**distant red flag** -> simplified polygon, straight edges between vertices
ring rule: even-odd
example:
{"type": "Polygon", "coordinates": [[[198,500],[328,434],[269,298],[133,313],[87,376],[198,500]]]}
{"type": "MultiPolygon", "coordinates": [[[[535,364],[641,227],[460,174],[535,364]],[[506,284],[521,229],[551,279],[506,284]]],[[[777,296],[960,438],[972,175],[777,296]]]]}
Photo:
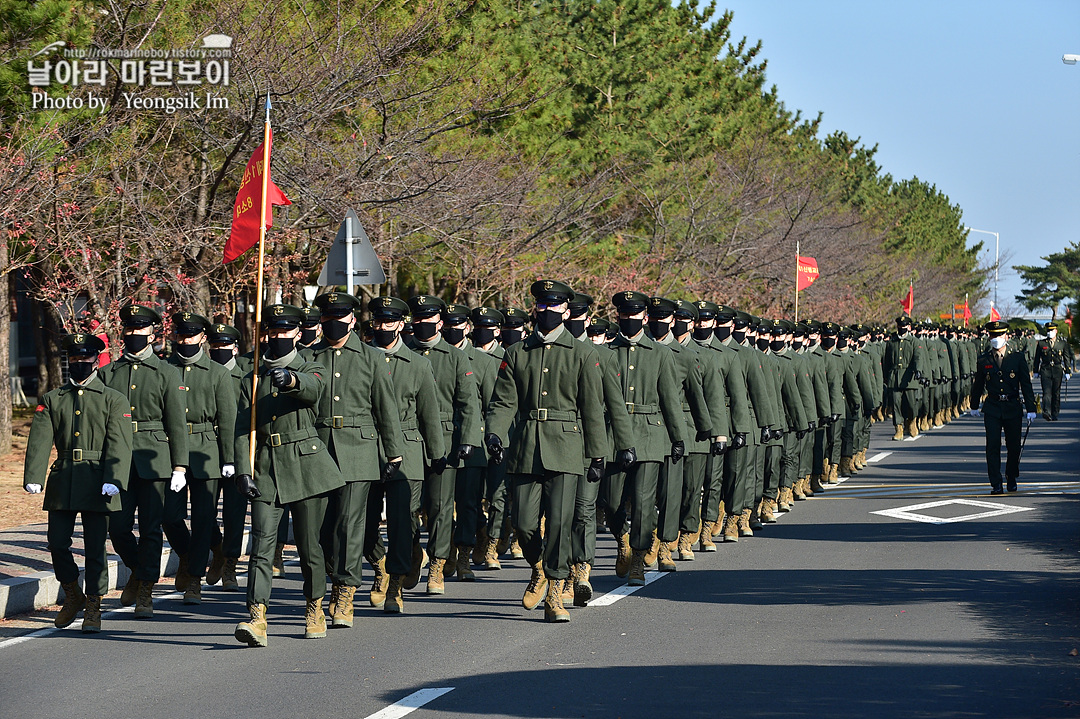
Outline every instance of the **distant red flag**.
{"type": "Polygon", "coordinates": [[[819,269],[815,258],[803,256],[797,256],[797,290],[800,291],[804,290],[812,284],[819,276],[819,269]]]}
{"type": "Polygon", "coordinates": [[[999,321],[1001,318],[1001,316],[995,307],[991,307],[990,314],[990,321],[999,321]]]}
{"type": "Polygon", "coordinates": [[[968,321],[972,318],[972,314],[969,306],[967,298],[965,298],[965,302],[963,308],[963,313],[962,317],[966,328],[968,321]]]}
{"type": "Polygon", "coordinates": [[[914,301],[913,296],[913,285],[909,284],[909,291],[901,304],[905,314],[912,315],[914,301]]]}
{"type": "MultiPolygon", "coordinates": [[[[263,145],[259,144],[246,167],[234,206],[233,220],[229,239],[224,250],[223,263],[228,263],[236,259],[259,242],[259,208],[261,204],[263,161],[263,145]]],[[[265,224],[267,228],[272,227],[272,207],[276,205],[291,205],[290,201],[268,176],[265,224]]],[[[272,133],[269,147],[272,149],[272,133]]]]}

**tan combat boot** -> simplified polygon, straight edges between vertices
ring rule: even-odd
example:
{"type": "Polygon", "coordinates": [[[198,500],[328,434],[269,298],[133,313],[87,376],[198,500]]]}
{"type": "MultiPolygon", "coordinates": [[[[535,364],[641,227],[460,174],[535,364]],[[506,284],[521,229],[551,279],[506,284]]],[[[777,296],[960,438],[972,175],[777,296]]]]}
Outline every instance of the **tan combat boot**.
{"type": "Polygon", "coordinates": [[[426,593],[429,595],[440,595],[444,594],[444,568],[446,559],[432,558],[430,562],[426,593]]]}
{"type": "Polygon", "coordinates": [[[332,617],[336,612],[338,598],[344,585],[335,582],[332,585],[329,598],[327,611],[332,617]]]}
{"type": "Polygon", "coordinates": [[[630,570],[631,558],[631,549],[629,543],[629,534],[624,532],[617,540],[617,555],[615,567],[615,572],[618,578],[625,578],[630,570]]]}
{"type": "Polygon", "coordinates": [[[544,598],[545,621],[554,623],[563,622],[568,622],[570,619],[568,611],[564,607],[564,598],[561,585],[565,583],[563,580],[549,580],[545,600],[544,598]]]}
{"type": "Polygon", "coordinates": [[[664,572],[673,572],[677,570],[677,566],[673,559],[669,543],[665,542],[660,542],[658,556],[658,570],[664,572]]]}
{"type": "MultiPolygon", "coordinates": [[[[802,493],[807,498],[812,497],[814,493],[811,483],[811,479],[810,475],[800,477],[802,493]]],[[[821,478],[824,482],[824,477],[821,478]]],[[[831,467],[836,465],[829,465],[831,467]]]]}
{"type": "Polygon", "coordinates": [[[286,544],[280,543],[276,544],[274,557],[272,565],[272,574],[274,578],[276,578],[284,576],[284,564],[283,551],[286,544]]]}
{"type": "Polygon", "coordinates": [[[549,582],[543,571],[542,562],[538,562],[532,566],[532,575],[523,595],[522,604],[523,608],[530,610],[536,607],[544,598],[548,590],[548,586],[549,582]]]}
{"type": "Polygon", "coordinates": [[[133,606],[136,602],[140,581],[134,578],[133,571],[128,578],[121,595],[120,600],[122,606],[133,606]]]}
{"type": "Polygon", "coordinates": [[[87,598],[77,581],[64,583],[61,585],[65,595],[64,602],[54,620],[54,625],[58,628],[63,628],[69,626],[75,619],[77,615],[87,604],[87,598]]]}
{"type": "MultiPolygon", "coordinates": [[[[331,615],[332,619],[331,627],[339,628],[349,628],[353,626],[354,620],[354,600],[356,588],[347,585],[343,585],[339,588],[336,600],[336,604],[331,615]]],[[[320,601],[320,614],[321,612],[321,599],[320,601]]]]}
{"type": "Polygon", "coordinates": [[[82,628],[82,633],[97,633],[101,631],[101,605],[102,597],[99,595],[87,595],[82,628]]]}
{"type": "Polygon", "coordinates": [[[182,603],[185,605],[201,605],[202,601],[201,588],[201,582],[198,578],[194,578],[194,580],[185,591],[183,596],[182,603]]]}
{"type": "Polygon", "coordinates": [[[813,493],[823,493],[824,489],[822,484],[820,475],[810,475],[810,488],[813,493]]]}
{"type": "Polygon", "coordinates": [[[703,552],[716,552],[716,546],[712,539],[713,535],[713,529],[714,523],[710,522],[703,522],[701,531],[699,537],[699,549],[703,552]]]}
{"type": "Polygon", "coordinates": [[[933,425],[935,429],[944,427],[944,413],[941,409],[934,414],[933,421],[933,425]]]}
{"type": "Polygon", "coordinates": [[[444,579],[451,578],[456,573],[458,556],[457,547],[452,545],[450,550],[450,554],[444,563],[443,568],[443,573],[444,579]]]}
{"type": "Polygon", "coordinates": [[[475,581],[476,577],[471,568],[470,559],[472,552],[471,548],[464,546],[459,546],[457,553],[456,571],[459,581],[475,581]]]}
{"type": "Polygon", "coordinates": [[[724,528],[725,506],[722,500],[719,502],[718,515],[718,520],[713,524],[712,531],[712,537],[715,539],[724,535],[724,528]]]}
{"type": "Polygon", "coordinates": [[[510,543],[509,548],[510,555],[514,559],[525,559],[524,555],[517,538],[514,534],[510,543]]]}
{"type": "Polygon", "coordinates": [[[902,425],[898,424],[895,427],[894,434],[892,438],[895,441],[899,441],[903,440],[904,436],[904,429],[902,425]]]}
{"type": "Polygon", "coordinates": [[[388,585],[386,596],[386,600],[383,607],[383,612],[394,614],[399,613],[403,613],[403,586],[405,575],[391,575],[388,585]]]}
{"type": "Polygon", "coordinates": [[[692,547],[693,547],[693,537],[690,533],[680,533],[678,548],[678,558],[682,561],[693,561],[695,558],[692,547]]]}
{"type": "Polygon", "coordinates": [[[227,557],[225,560],[221,578],[222,589],[225,591],[239,591],[239,586],[236,574],[236,570],[238,559],[227,557]]]}
{"type": "Polygon", "coordinates": [[[417,541],[413,543],[410,570],[403,583],[403,589],[411,590],[418,584],[423,568],[428,564],[428,557],[426,552],[417,541]]]}
{"type": "Polygon", "coordinates": [[[208,586],[212,586],[218,583],[222,579],[225,561],[222,544],[220,543],[211,548],[212,556],[205,578],[205,582],[208,586]]]}
{"type": "Polygon", "coordinates": [[[646,551],[642,550],[632,550],[631,557],[630,568],[627,577],[627,582],[628,586],[642,586],[646,585],[645,572],[646,567],[645,560],[646,551]]]}
{"type": "Polygon", "coordinates": [[[760,519],[764,524],[776,523],[775,508],[777,505],[776,501],[771,499],[764,499],[760,509],[760,519]]]}
{"type": "Polygon", "coordinates": [[[574,595],[574,585],[576,581],[576,564],[571,564],[569,568],[569,577],[564,580],[548,580],[557,582],[561,585],[560,590],[563,603],[572,602],[574,595]]]}
{"type": "Polygon", "coordinates": [[[386,558],[385,555],[372,565],[374,574],[369,595],[369,603],[373,608],[382,609],[385,601],[389,579],[386,569],[386,558]]]}
{"type": "Polygon", "coordinates": [[[859,451],[857,458],[858,465],[858,469],[861,470],[865,469],[868,465],[866,454],[867,450],[864,448],[859,451]]]}
{"type": "Polygon", "coordinates": [[[774,512],[790,512],[793,501],[792,487],[785,487],[781,489],[780,495],[778,498],[774,512]]]}
{"type": "Polygon", "coordinates": [[[327,631],[327,627],[322,605],[322,598],[315,599],[307,599],[306,603],[305,620],[305,639],[316,639],[326,637],[327,631]]]}
{"type": "Polygon", "coordinates": [[[830,466],[830,473],[828,477],[828,484],[838,484],[838,466],[834,464],[830,466]]]}
{"type": "Polygon", "coordinates": [[[490,538],[489,537],[483,560],[484,567],[489,570],[501,570],[501,563],[499,559],[499,554],[497,549],[500,539],[490,538]]]}
{"type": "Polygon", "coordinates": [[[586,607],[592,598],[593,590],[590,580],[591,565],[587,563],[579,563],[576,568],[574,585],[573,590],[573,606],[586,607]]]}
{"type": "Polygon", "coordinates": [[[751,530],[757,531],[763,529],[763,524],[761,520],[761,510],[762,502],[759,501],[750,511],[748,518],[748,525],[751,530]]]}
{"type": "Polygon", "coordinates": [[[752,528],[750,526],[749,521],[751,514],[751,510],[748,508],[743,510],[737,519],[737,524],[740,537],[754,537],[752,528]]]}
{"type": "Polygon", "coordinates": [[[852,463],[853,461],[851,456],[842,456],[840,461],[839,472],[839,476],[844,478],[852,476],[855,472],[852,463]]]}
{"type": "Polygon", "coordinates": [[[250,647],[267,647],[267,632],[266,605],[249,603],[248,606],[250,621],[238,623],[234,631],[234,636],[240,643],[245,643],[250,647]]]}
{"type": "Polygon", "coordinates": [[[660,541],[658,538],[655,530],[652,531],[652,543],[650,549],[644,554],[645,567],[652,567],[656,562],[659,554],[660,546],[660,541]]]}
{"type": "Polygon", "coordinates": [[[723,524],[723,542],[738,542],[740,534],[739,529],[739,516],[728,514],[723,524]]]}
{"type": "Polygon", "coordinates": [[[820,474],[822,483],[828,483],[832,468],[835,465],[831,463],[828,459],[823,459],[823,467],[821,475],[820,474]]]}
{"type": "Polygon", "coordinates": [[[187,554],[178,554],[179,562],[174,581],[175,590],[179,592],[185,592],[193,585],[196,580],[189,572],[189,560],[187,554]]]}
{"type": "Polygon", "coordinates": [[[496,547],[497,554],[500,556],[504,554],[509,550],[511,541],[511,533],[504,531],[503,536],[499,538],[496,547]]]}
{"type": "Polygon", "coordinates": [[[134,618],[151,618],[154,616],[153,603],[153,591],[155,583],[150,581],[141,581],[139,585],[135,607],[134,618]]]}
{"type": "Polygon", "coordinates": [[[485,523],[486,519],[481,515],[475,543],[471,551],[471,560],[472,564],[479,565],[484,563],[488,541],[488,536],[485,523]]]}
{"type": "Polygon", "coordinates": [[[803,482],[802,478],[796,478],[791,489],[793,500],[802,501],[806,499],[806,497],[803,491],[803,482]]]}

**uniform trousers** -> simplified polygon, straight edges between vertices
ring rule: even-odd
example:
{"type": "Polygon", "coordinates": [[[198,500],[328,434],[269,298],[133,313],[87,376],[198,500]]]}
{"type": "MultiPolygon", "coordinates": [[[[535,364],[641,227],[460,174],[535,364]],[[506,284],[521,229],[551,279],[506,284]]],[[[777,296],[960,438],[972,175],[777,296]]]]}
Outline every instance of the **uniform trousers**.
{"type": "Polygon", "coordinates": [[[109,519],[109,535],[115,550],[136,580],[154,582],[160,578],[160,568],[163,544],[162,520],[165,510],[166,494],[179,494],[168,491],[168,479],[140,479],[133,467],[127,488],[120,491],[121,509],[112,512],[109,519]],[[136,510],[139,518],[139,537],[135,537],[134,530],[136,510]]]}
{"type": "Polygon", "coordinates": [[[202,578],[206,573],[214,533],[217,528],[217,506],[216,501],[219,479],[198,480],[189,481],[191,526],[190,539],[188,547],[188,571],[193,577],[202,578]]]}
{"type": "Polygon", "coordinates": [[[241,556],[243,547],[243,535],[246,518],[248,501],[236,488],[232,478],[227,478],[217,483],[217,489],[213,502],[215,510],[220,497],[222,507],[220,528],[215,520],[211,529],[211,548],[221,544],[223,555],[228,558],[237,559],[241,556]]]}
{"type": "MultiPolygon", "coordinates": [[[[320,599],[325,596],[326,584],[326,561],[320,541],[320,536],[326,515],[329,493],[325,493],[287,504],[293,518],[293,532],[300,558],[304,594],[306,599],[320,599]]],[[[278,537],[278,528],[285,505],[275,502],[251,501],[252,545],[248,571],[247,600],[249,604],[269,604],[272,583],[272,565],[278,537]]]]}
{"type": "Polygon", "coordinates": [[[711,452],[689,453],[682,461],[683,484],[679,509],[679,522],[678,529],[680,533],[693,534],[699,531],[701,520],[701,513],[703,502],[703,489],[706,479],[706,473],[711,470],[711,452]]]}
{"type": "Polygon", "coordinates": [[[100,596],[107,594],[109,590],[109,582],[106,543],[108,533],[110,513],[66,510],[48,510],[47,540],[56,579],[62,584],[79,581],[79,570],[71,550],[72,540],[77,514],[82,515],[85,568],[84,590],[86,594],[100,596]]]}
{"type": "Polygon", "coordinates": [[[1062,383],[1062,375],[1052,372],[1044,371],[1040,373],[1040,378],[1042,389],[1042,414],[1046,417],[1053,419],[1057,419],[1060,411],[1060,395],[1062,383]]]}
{"type": "Polygon", "coordinates": [[[462,467],[457,470],[454,487],[454,517],[453,542],[456,546],[473,547],[476,543],[481,501],[485,493],[486,467],[462,467]]]}
{"type": "MultiPolygon", "coordinates": [[[[703,522],[716,523],[720,518],[720,504],[723,499],[723,484],[724,468],[727,463],[735,461],[734,454],[738,451],[729,448],[723,456],[712,456],[711,454],[707,457],[702,492],[700,499],[700,517],[703,522]]],[[[684,487],[684,499],[686,494],[684,487]]]]}
{"type": "Polygon", "coordinates": [[[423,481],[397,478],[387,482],[373,483],[368,497],[366,530],[364,544],[364,555],[373,567],[382,557],[386,557],[386,572],[391,575],[407,575],[411,568],[412,549],[414,542],[419,542],[419,508],[423,481]],[[379,529],[384,499],[387,525],[387,542],[385,546],[379,529]]]}
{"type": "MultiPolygon", "coordinates": [[[[324,521],[320,530],[322,549],[328,561],[327,568],[334,584],[359,587],[361,583],[364,544],[368,519],[369,493],[375,482],[356,481],[346,483],[343,487],[328,493],[324,521]]],[[[294,525],[297,518],[294,512],[294,525]]]]}
{"type": "Polygon", "coordinates": [[[427,521],[428,542],[427,547],[428,554],[434,558],[445,559],[449,558],[453,536],[453,523],[454,501],[457,473],[462,470],[448,466],[441,474],[428,473],[424,485],[424,504],[427,521]]]}
{"type": "Polygon", "coordinates": [[[1019,475],[1019,468],[1022,426],[1023,422],[1022,416],[1003,418],[995,414],[983,413],[988,477],[992,488],[998,489],[1002,488],[1001,459],[1001,437],[1004,432],[1007,455],[1005,477],[1012,484],[1019,475]]]}
{"type": "Polygon", "coordinates": [[[572,524],[571,557],[572,563],[586,563],[592,566],[595,562],[596,534],[596,505],[602,482],[589,482],[583,474],[578,480],[576,489],[572,524]]]}
{"type": "Polygon", "coordinates": [[[485,497],[487,501],[487,530],[488,536],[494,539],[502,538],[504,526],[508,519],[508,478],[505,462],[497,464],[489,462],[487,470],[485,497]]]}
{"type": "Polygon", "coordinates": [[[544,574],[549,579],[566,579],[569,575],[572,539],[571,540],[575,497],[580,474],[546,472],[542,475],[532,474],[511,474],[510,478],[514,507],[515,532],[526,560],[532,565],[542,561],[544,574]],[[545,532],[543,538],[540,533],[540,516],[546,517],[545,532]]]}

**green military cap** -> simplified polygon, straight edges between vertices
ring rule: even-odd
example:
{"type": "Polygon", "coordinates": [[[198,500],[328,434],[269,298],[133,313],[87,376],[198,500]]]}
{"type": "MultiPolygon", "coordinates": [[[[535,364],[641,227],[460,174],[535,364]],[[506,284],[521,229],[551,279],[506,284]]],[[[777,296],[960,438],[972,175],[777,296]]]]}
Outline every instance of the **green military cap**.
{"type": "Polygon", "coordinates": [[[66,352],[69,357],[96,357],[105,350],[105,343],[98,337],[92,334],[77,333],[66,335],[62,341],[62,349],[66,352]]]}
{"type": "Polygon", "coordinates": [[[648,299],[647,313],[652,317],[666,317],[672,315],[677,307],[676,301],[661,297],[652,297],[648,299]]]}
{"type": "Polygon", "coordinates": [[[693,303],[681,299],[679,300],[675,300],[676,306],[675,313],[676,317],[688,318],[692,320],[696,320],[699,319],[699,311],[696,305],[693,303]]]}
{"type": "Polygon", "coordinates": [[[745,312],[735,310],[734,315],[734,321],[736,329],[741,329],[749,326],[752,320],[751,315],[745,312]]]}
{"type": "Polygon", "coordinates": [[[822,322],[813,319],[803,320],[803,324],[805,324],[808,330],[808,334],[820,333],[822,322]]]}
{"type": "Polygon", "coordinates": [[[837,336],[841,328],[837,323],[831,322],[827,322],[823,323],[820,323],[820,334],[827,336],[837,336]]]}
{"type": "Polygon", "coordinates": [[[1059,328],[1057,324],[1053,322],[1047,322],[1042,328],[1042,332],[1045,333],[1049,332],[1050,330],[1059,331],[1059,328]]]}
{"type": "Polygon", "coordinates": [[[374,319],[382,321],[393,322],[401,320],[409,313],[409,305],[400,299],[395,297],[373,297],[368,302],[368,309],[374,319]]]}
{"type": "Polygon", "coordinates": [[[720,305],[717,310],[716,317],[717,322],[721,324],[734,321],[736,314],[736,310],[730,306],[720,305]]]}
{"type": "Polygon", "coordinates": [[[793,323],[792,333],[796,336],[802,337],[807,335],[810,333],[810,329],[807,323],[803,322],[793,323]]]}
{"type": "Polygon", "coordinates": [[[717,315],[719,308],[717,304],[706,300],[698,300],[692,304],[697,309],[698,319],[705,320],[714,319],[717,315]]]}
{"type": "Polygon", "coordinates": [[[571,313],[571,317],[576,317],[587,311],[594,304],[594,298],[589,295],[583,293],[575,292],[573,297],[569,303],[569,309],[571,313]]]}
{"type": "Polygon", "coordinates": [[[649,303],[649,297],[642,293],[634,291],[623,291],[612,296],[611,302],[619,312],[633,314],[645,309],[649,303]]]}
{"type": "Polygon", "coordinates": [[[470,314],[470,310],[467,306],[462,304],[450,303],[445,306],[441,312],[443,321],[448,323],[455,324],[468,320],[470,314]]]}
{"type": "Polygon", "coordinates": [[[144,327],[162,323],[162,319],[159,313],[151,308],[143,305],[129,304],[120,309],[120,317],[124,327],[135,328],[144,327]]]}
{"type": "Polygon", "coordinates": [[[794,332],[794,323],[783,319],[773,319],[770,324],[770,333],[773,335],[783,335],[794,332]]]}
{"type": "Polygon", "coordinates": [[[574,298],[575,294],[569,286],[561,282],[550,280],[539,280],[530,285],[530,293],[538,302],[542,302],[550,304],[559,304],[571,302],[574,298]]]}
{"type": "Polygon", "coordinates": [[[588,336],[596,336],[604,334],[612,327],[612,323],[608,320],[603,318],[594,318],[586,329],[588,336]]]}
{"type": "Polygon", "coordinates": [[[225,324],[218,323],[211,326],[208,332],[208,341],[213,344],[237,344],[241,337],[240,331],[235,327],[225,324]]]}
{"type": "Polygon", "coordinates": [[[504,320],[503,313],[496,309],[488,307],[477,307],[470,311],[469,317],[472,323],[476,326],[501,327],[504,320]]]}
{"type": "Polygon", "coordinates": [[[321,315],[340,318],[345,317],[362,308],[362,303],[355,297],[348,293],[335,291],[315,297],[314,304],[318,310],[315,314],[315,322],[319,321],[321,315]]]}
{"type": "Polygon", "coordinates": [[[907,315],[901,315],[896,318],[895,322],[897,326],[912,326],[912,318],[907,315]]]}
{"type": "Polygon", "coordinates": [[[172,315],[172,319],[174,330],[179,336],[193,336],[209,330],[212,324],[204,317],[195,313],[185,312],[179,312],[172,315]]]}
{"type": "Polygon", "coordinates": [[[511,306],[502,307],[501,311],[504,317],[504,327],[513,328],[521,327],[529,320],[530,316],[528,312],[520,308],[511,306]]]}
{"type": "Polygon", "coordinates": [[[997,320],[986,323],[983,327],[988,333],[991,336],[999,336],[1005,334],[1009,331],[1009,326],[1007,322],[1001,320],[997,320]]]}
{"type": "Polygon", "coordinates": [[[312,305],[304,308],[305,316],[301,326],[309,328],[319,324],[321,320],[322,313],[317,306],[312,305]]]}
{"type": "Polygon", "coordinates": [[[407,303],[414,319],[430,317],[437,314],[440,314],[445,306],[445,302],[440,298],[429,295],[418,295],[409,299],[407,303]]]}
{"type": "Polygon", "coordinates": [[[266,328],[283,329],[292,329],[300,326],[306,315],[305,311],[293,305],[285,304],[273,304],[264,308],[262,314],[262,323],[266,328]]]}
{"type": "Polygon", "coordinates": [[[837,333],[837,338],[847,339],[851,339],[854,335],[852,331],[849,327],[845,327],[841,326],[837,333]]]}

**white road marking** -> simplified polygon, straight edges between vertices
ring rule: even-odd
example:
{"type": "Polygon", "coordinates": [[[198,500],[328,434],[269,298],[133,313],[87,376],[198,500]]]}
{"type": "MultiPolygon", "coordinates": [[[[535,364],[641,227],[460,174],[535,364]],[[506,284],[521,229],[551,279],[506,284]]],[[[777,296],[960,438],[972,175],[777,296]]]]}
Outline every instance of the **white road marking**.
{"type": "Polygon", "coordinates": [[[454,686],[423,689],[415,692],[379,711],[366,717],[365,719],[398,719],[407,715],[435,699],[453,690],[454,686]]]}
{"type": "Polygon", "coordinates": [[[999,503],[964,499],[954,499],[926,503],[886,510],[873,511],[869,513],[894,518],[932,524],[945,524],[986,518],[1026,511],[1032,511],[1033,508],[1008,505],[1003,505],[999,503]],[[916,510],[923,510],[950,505],[965,505],[991,510],[982,512],[955,517],[941,518],[923,514],[919,514],[916,510]]]}
{"type": "Polygon", "coordinates": [[[924,433],[920,433],[920,434],[913,437],[908,437],[901,441],[907,442],[911,442],[916,441],[920,439],[925,435],[924,433]]]}
{"type": "Polygon", "coordinates": [[[645,575],[645,580],[646,584],[641,586],[635,586],[623,585],[607,593],[597,599],[589,601],[589,607],[609,606],[622,599],[630,595],[667,574],[667,572],[653,571],[648,571],[645,575]]]}
{"type": "Polygon", "coordinates": [[[893,453],[890,451],[884,451],[886,452],[881,452],[868,459],[867,462],[871,463],[875,463],[880,461],[891,455],[893,453]]]}

